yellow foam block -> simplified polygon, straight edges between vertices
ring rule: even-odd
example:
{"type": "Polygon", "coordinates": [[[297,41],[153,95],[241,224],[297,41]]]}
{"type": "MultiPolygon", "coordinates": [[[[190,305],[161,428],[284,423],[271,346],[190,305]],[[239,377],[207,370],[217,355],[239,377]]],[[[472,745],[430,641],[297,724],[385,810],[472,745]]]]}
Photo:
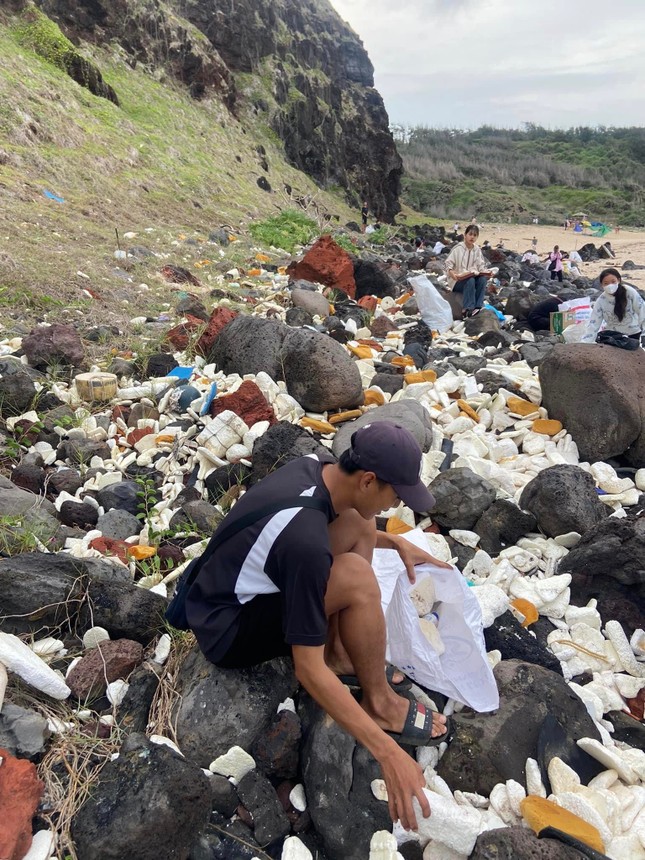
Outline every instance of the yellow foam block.
{"type": "Polygon", "coordinates": [[[478,423],[480,422],[480,418],[478,414],[467,402],[462,399],[458,399],[457,403],[461,411],[468,417],[469,417],[478,423]]]}
{"type": "Polygon", "coordinates": [[[516,397],[509,397],[507,403],[507,405],[510,411],[516,414],[523,416],[530,415],[538,410],[538,406],[524,399],[516,397]]]}
{"type": "Polygon", "coordinates": [[[522,627],[527,627],[531,624],[536,622],[539,617],[539,613],[535,605],[531,602],[522,598],[516,598],[511,601],[511,605],[526,619],[522,623],[522,627]]]}
{"type": "Polygon", "coordinates": [[[350,410],[334,414],[329,416],[329,422],[333,425],[345,422],[359,417],[363,414],[361,409],[354,410],[350,410]]]}
{"type": "Polygon", "coordinates": [[[413,530],[412,527],[407,524],[399,518],[395,516],[388,518],[386,525],[386,532],[390,534],[404,534],[413,530]]]}
{"type": "Polygon", "coordinates": [[[360,359],[372,359],[372,350],[370,347],[362,345],[354,346],[350,344],[347,344],[347,347],[353,355],[360,359]]]}
{"type": "Polygon", "coordinates": [[[382,393],[374,389],[367,389],[364,393],[364,403],[366,406],[375,405],[379,406],[385,404],[385,399],[382,393]]]}
{"type": "Polygon", "coordinates": [[[394,366],[403,367],[414,366],[414,361],[412,357],[406,355],[402,356],[395,356],[390,363],[394,366]]]}
{"type": "Polygon", "coordinates": [[[409,373],[404,376],[404,382],[407,384],[411,384],[427,382],[435,382],[437,378],[437,374],[434,370],[428,369],[409,373]]]}
{"type": "Polygon", "coordinates": [[[315,431],[323,434],[336,432],[336,429],[333,425],[326,421],[303,417],[300,422],[300,426],[311,429],[315,431]]]}
{"type": "Polygon", "coordinates": [[[553,419],[535,419],[531,426],[531,430],[536,433],[550,436],[554,436],[562,430],[563,426],[560,421],[553,419]]]}
{"type": "Polygon", "coordinates": [[[137,560],[141,560],[149,558],[155,555],[157,551],[154,547],[148,546],[134,545],[127,550],[127,554],[131,557],[137,560]]]}
{"type": "Polygon", "coordinates": [[[553,827],[564,832],[577,839],[601,853],[606,850],[600,834],[596,828],[578,816],[561,807],[549,800],[534,795],[530,795],[521,801],[520,808],[523,817],[532,830],[538,835],[544,828],[553,827]]]}

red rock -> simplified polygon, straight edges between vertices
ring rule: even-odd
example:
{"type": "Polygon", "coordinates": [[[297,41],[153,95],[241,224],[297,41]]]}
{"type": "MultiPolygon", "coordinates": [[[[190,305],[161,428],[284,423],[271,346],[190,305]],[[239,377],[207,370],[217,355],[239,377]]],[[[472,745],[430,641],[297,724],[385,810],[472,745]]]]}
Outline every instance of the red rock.
{"type": "Polygon", "coordinates": [[[109,555],[116,556],[127,565],[129,561],[127,553],[130,545],[124,541],[103,536],[91,540],[89,548],[95,549],[104,555],[109,555]]]}
{"type": "Polygon", "coordinates": [[[102,695],[105,691],[107,684],[118,679],[125,679],[143,660],[143,647],[140,643],[125,639],[110,641],[104,641],[86,653],[67,676],[66,681],[72,692],[78,699],[83,700],[96,697],[102,695]]]}
{"type": "Polygon", "coordinates": [[[370,329],[371,333],[374,337],[383,338],[386,336],[388,332],[397,330],[399,327],[385,316],[379,316],[371,322],[370,329]]]}
{"type": "Polygon", "coordinates": [[[225,307],[216,307],[211,314],[205,329],[197,342],[196,351],[203,356],[208,357],[215,341],[222,329],[239,314],[225,307]]]}
{"type": "Polygon", "coordinates": [[[209,410],[212,418],[226,410],[232,411],[244,420],[249,427],[259,421],[268,421],[272,426],[276,421],[275,415],[271,406],[267,401],[258,386],[250,380],[245,380],[234,393],[215,398],[209,410]]]}
{"type": "Polygon", "coordinates": [[[349,254],[336,243],[330,235],[323,235],[305,255],[301,261],[289,265],[286,272],[294,279],[303,279],[323,284],[341,290],[354,299],[356,287],[354,276],[354,267],[349,254]]]}
{"type": "Polygon", "coordinates": [[[185,350],[195,332],[205,327],[204,321],[187,313],[186,318],[186,322],[180,324],[167,331],[165,340],[171,343],[177,350],[185,350]]]}
{"type": "Polygon", "coordinates": [[[298,772],[298,754],[302,734],[300,720],[297,715],[290,711],[284,710],[274,716],[272,721],[266,729],[255,741],[251,752],[260,770],[268,776],[284,779],[291,779],[296,777],[298,772]]]}
{"type": "Polygon", "coordinates": [[[128,443],[133,446],[144,437],[153,433],[152,428],[149,427],[145,428],[137,428],[133,429],[128,433],[127,438],[128,443]]]}
{"type": "Polygon", "coordinates": [[[0,808],[2,812],[0,819],[0,857],[4,860],[21,860],[30,848],[32,840],[32,821],[44,789],[43,783],[38,779],[35,765],[27,760],[14,758],[7,750],[0,748],[0,808]]]}
{"type": "Polygon", "coordinates": [[[372,314],[376,308],[378,303],[376,297],[371,295],[366,295],[358,300],[358,305],[372,314]]]}

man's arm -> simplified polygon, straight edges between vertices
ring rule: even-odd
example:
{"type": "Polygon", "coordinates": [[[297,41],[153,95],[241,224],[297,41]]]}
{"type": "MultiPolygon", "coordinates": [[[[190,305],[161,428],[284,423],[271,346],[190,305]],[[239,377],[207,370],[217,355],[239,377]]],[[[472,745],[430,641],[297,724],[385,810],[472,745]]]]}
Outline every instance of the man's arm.
{"type": "Polygon", "coordinates": [[[388,736],[360,706],[348,690],[326,664],[324,658],[324,646],[311,646],[293,645],[292,649],[296,675],[299,681],[322,708],[344,729],[366,748],[379,763],[387,787],[389,811],[393,821],[400,820],[405,829],[417,829],[417,823],[412,804],[412,798],[416,797],[426,818],[430,815],[430,806],[423,790],[425,783],[422,770],[415,760],[402,750],[394,740],[388,736]]]}

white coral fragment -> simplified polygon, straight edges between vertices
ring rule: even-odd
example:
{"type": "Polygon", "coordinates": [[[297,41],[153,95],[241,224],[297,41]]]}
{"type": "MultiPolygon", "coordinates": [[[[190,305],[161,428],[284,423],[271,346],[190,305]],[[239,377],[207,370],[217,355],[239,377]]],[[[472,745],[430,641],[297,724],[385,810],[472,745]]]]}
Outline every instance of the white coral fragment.
{"type": "Polygon", "coordinates": [[[230,779],[236,786],[245,775],[255,768],[256,764],[254,759],[245,750],[238,746],[233,746],[225,754],[215,759],[209,766],[209,770],[214,773],[217,773],[230,779]]]}

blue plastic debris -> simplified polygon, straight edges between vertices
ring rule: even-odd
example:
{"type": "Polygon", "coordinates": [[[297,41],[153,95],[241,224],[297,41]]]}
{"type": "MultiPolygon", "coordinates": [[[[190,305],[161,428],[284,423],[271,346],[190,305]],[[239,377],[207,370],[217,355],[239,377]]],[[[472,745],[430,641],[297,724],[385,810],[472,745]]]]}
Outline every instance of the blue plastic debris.
{"type": "Polygon", "coordinates": [[[179,380],[188,381],[194,372],[194,368],[189,366],[177,366],[171,370],[168,374],[168,376],[177,377],[179,380]]]}
{"type": "Polygon", "coordinates": [[[201,416],[206,415],[212,403],[216,396],[217,392],[217,383],[213,382],[209,391],[206,397],[200,413],[201,416]]]}
{"type": "Polygon", "coordinates": [[[65,199],[46,189],[43,189],[43,193],[45,197],[59,203],[64,203],[65,199]]]}

